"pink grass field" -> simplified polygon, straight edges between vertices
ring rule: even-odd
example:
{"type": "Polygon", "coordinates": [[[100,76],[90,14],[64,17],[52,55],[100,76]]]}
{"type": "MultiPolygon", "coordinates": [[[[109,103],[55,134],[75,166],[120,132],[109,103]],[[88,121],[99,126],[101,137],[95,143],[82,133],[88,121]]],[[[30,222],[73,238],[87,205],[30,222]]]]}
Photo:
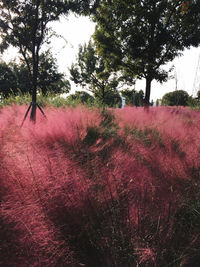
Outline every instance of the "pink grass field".
{"type": "Polygon", "coordinates": [[[37,111],[37,123],[33,124],[27,119],[20,128],[27,106],[9,106],[0,109],[0,251],[0,266],[21,267],[35,266],[39,267],[48,266],[129,267],[179,267],[196,267],[200,265],[200,112],[184,108],[164,107],[144,109],[127,107],[123,109],[109,110],[103,113],[96,109],[87,109],[83,107],[54,109],[50,107],[45,109],[47,120],[37,111]]]}

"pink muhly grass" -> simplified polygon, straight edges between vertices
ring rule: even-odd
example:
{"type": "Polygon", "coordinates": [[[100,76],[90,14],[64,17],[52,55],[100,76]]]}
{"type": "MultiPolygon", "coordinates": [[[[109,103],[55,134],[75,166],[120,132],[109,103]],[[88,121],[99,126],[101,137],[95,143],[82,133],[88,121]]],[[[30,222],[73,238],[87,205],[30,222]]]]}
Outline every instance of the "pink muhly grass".
{"type": "MultiPolygon", "coordinates": [[[[89,110],[81,107],[74,109],[46,109],[47,121],[39,114],[35,126],[27,120],[22,128],[19,127],[26,108],[13,106],[1,110],[0,123],[2,127],[0,133],[0,195],[2,203],[0,217],[2,228],[8,227],[8,235],[4,234],[5,240],[0,251],[0,262],[8,264],[19,262],[18,266],[78,266],[82,263],[91,266],[112,266],[133,266],[137,264],[144,266],[164,266],[167,258],[173,259],[170,248],[172,242],[177,243],[176,236],[174,232],[177,214],[183,207],[184,202],[193,201],[197,198],[196,189],[199,185],[198,176],[200,145],[198,124],[200,119],[199,113],[185,109],[163,108],[150,108],[148,113],[141,108],[128,108],[113,111],[115,118],[108,114],[101,115],[97,110],[89,110]],[[14,256],[9,259],[5,254],[6,248],[10,248],[14,256]],[[9,238],[14,239],[15,243],[11,244],[9,238]]],[[[185,239],[178,234],[180,244],[184,245],[185,239]]]]}
{"type": "MultiPolygon", "coordinates": [[[[60,239],[60,234],[58,230],[52,224],[45,215],[45,211],[41,209],[37,202],[36,203],[31,199],[24,199],[25,203],[15,201],[14,203],[12,198],[9,198],[2,207],[1,212],[1,217],[6,224],[13,229],[15,238],[15,242],[17,242],[18,257],[15,257],[15,261],[17,261],[19,266],[26,266],[32,264],[36,266],[56,266],[57,262],[62,261],[69,264],[73,264],[73,254],[70,250],[66,241],[60,239]],[[64,246],[65,244],[65,249],[60,249],[64,246]]],[[[5,240],[2,242],[9,242],[9,240],[5,240]]],[[[8,263],[12,265],[12,262],[8,263]]]]}
{"type": "MultiPolygon", "coordinates": [[[[67,265],[73,266],[75,262],[71,256],[73,253],[67,247],[59,249],[65,242],[60,238],[59,229],[56,229],[48,219],[47,213],[50,213],[51,209],[49,203],[59,195],[66,194],[67,189],[67,199],[74,204],[69,204],[73,206],[77,200],[74,193],[77,191],[77,195],[80,195],[80,187],[72,189],[77,184],[73,173],[76,168],[67,163],[67,159],[62,148],[54,146],[54,142],[60,142],[63,137],[66,144],[73,144],[75,138],[81,138],[77,133],[77,127],[87,127],[86,119],[92,120],[93,116],[88,116],[83,110],[82,115],[80,109],[76,114],[72,111],[67,114],[57,114],[59,119],[63,120],[60,124],[60,133],[55,123],[60,121],[52,119],[53,126],[49,127],[51,120],[51,116],[49,116],[50,121],[46,122],[46,127],[40,130],[36,125],[30,125],[28,121],[25,127],[20,130],[15,123],[14,113],[11,108],[5,114],[7,120],[9,115],[11,122],[5,128],[4,136],[1,140],[1,153],[2,159],[0,167],[2,181],[5,186],[6,190],[1,193],[1,198],[4,204],[1,210],[1,218],[8,224],[16,225],[14,229],[19,248],[23,246],[28,254],[23,253],[17,257],[20,263],[20,257],[27,257],[27,261],[17,266],[25,266],[30,265],[32,260],[38,266],[53,266],[57,264],[56,261],[63,261],[67,265]],[[51,142],[55,149],[53,150],[46,145],[42,148],[41,144],[45,145],[44,143],[45,133],[46,137],[45,143],[49,145],[48,136],[51,136],[51,142]],[[81,120],[84,118],[85,125],[81,125],[81,120]],[[50,127],[51,134],[47,134],[50,127]],[[15,130],[10,132],[11,128],[15,130]],[[19,237],[16,236],[19,232],[19,237]],[[69,178],[71,174],[72,178],[69,178]],[[61,129],[62,124],[64,125],[61,129]]],[[[13,264],[11,260],[9,264],[13,264]]],[[[4,257],[4,264],[6,260],[4,257]]]]}
{"type": "MultiPolygon", "coordinates": [[[[124,111],[117,111],[119,115],[119,123],[121,126],[121,128],[127,126],[131,129],[137,128],[142,131],[145,131],[145,128],[155,129],[160,135],[160,139],[164,145],[163,149],[159,149],[158,153],[163,152],[163,156],[165,155],[168,160],[176,158],[178,162],[180,157],[182,167],[185,165],[192,167],[192,166],[197,167],[198,162],[199,154],[198,148],[200,143],[199,126],[199,112],[193,111],[187,109],[179,108],[180,109],[172,108],[151,108],[148,113],[140,109],[128,108],[130,109],[124,109],[124,111]]],[[[152,149],[156,149],[156,144],[154,139],[151,147],[151,152],[154,153],[152,149]]],[[[177,168],[176,164],[170,164],[170,166],[177,168]]]]}
{"type": "MultiPolygon", "coordinates": [[[[157,226],[157,231],[162,230],[166,235],[166,229],[168,232],[167,236],[171,236],[170,229],[168,223],[173,222],[174,215],[182,205],[183,199],[189,199],[194,201],[197,197],[195,187],[200,184],[196,180],[199,167],[200,150],[199,149],[199,129],[198,124],[200,116],[199,112],[191,111],[185,109],[161,108],[157,109],[153,108],[146,112],[142,109],[130,108],[122,110],[117,110],[117,119],[120,126],[119,135],[125,134],[127,143],[126,152],[122,154],[120,150],[114,156],[116,169],[113,173],[118,177],[125,177],[126,185],[126,193],[129,197],[129,201],[133,198],[133,201],[129,202],[130,218],[136,223],[145,224],[145,220],[151,217],[151,221],[157,226]],[[123,131],[124,127],[128,127],[128,131],[123,131]],[[134,181],[132,187],[130,182],[127,181],[134,181]],[[141,198],[137,201],[139,195],[141,198]],[[167,229],[164,225],[168,225],[167,229]],[[139,181],[139,186],[136,185],[139,181]]],[[[144,225],[142,229],[144,237],[145,236],[144,225]]]]}

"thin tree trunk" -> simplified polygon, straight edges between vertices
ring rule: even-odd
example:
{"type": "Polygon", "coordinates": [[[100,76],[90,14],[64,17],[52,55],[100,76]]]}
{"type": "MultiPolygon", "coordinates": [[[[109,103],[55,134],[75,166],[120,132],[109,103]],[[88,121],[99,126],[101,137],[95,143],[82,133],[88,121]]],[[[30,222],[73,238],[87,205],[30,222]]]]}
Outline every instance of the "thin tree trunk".
{"type": "Polygon", "coordinates": [[[103,104],[105,104],[105,90],[103,85],[102,92],[103,104]]]}
{"type": "Polygon", "coordinates": [[[33,27],[34,31],[32,42],[32,62],[33,66],[32,81],[32,106],[30,118],[34,123],[36,121],[36,117],[37,99],[37,91],[38,69],[39,53],[39,49],[40,45],[38,43],[37,45],[36,38],[39,20],[39,8],[40,2],[41,1],[37,0],[35,12],[35,22],[33,27]]]}
{"type": "Polygon", "coordinates": [[[30,118],[34,123],[36,120],[36,111],[37,103],[36,105],[37,97],[37,82],[33,85],[32,98],[32,106],[30,118]]]}
{"type": "Polygon", "coordinates": [[[30,118],[34,123],[36,120],[36,116],[37,100],[37,87],[38,71],[38,64],[37,55],[33,54],[33,69],[32,86],[32,106],[30,118]]]}
{"type": "Polygon", "coordinates": [[[105,107],[105,88],[104,83],[101,88],[102,92],[102,98],[103,110],[105,107]]]}

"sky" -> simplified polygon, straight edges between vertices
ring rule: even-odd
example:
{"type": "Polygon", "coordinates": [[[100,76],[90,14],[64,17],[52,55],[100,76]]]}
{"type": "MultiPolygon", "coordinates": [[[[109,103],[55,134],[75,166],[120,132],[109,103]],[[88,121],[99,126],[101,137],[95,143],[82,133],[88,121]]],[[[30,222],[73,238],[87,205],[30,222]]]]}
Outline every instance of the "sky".
{"type": "MultiPolygon", "coordinates": [[[[53,37],[50,44],[52,51],[54,55],[57,59],[60,71],[66,74],[67,78],[69,78],[69,73],[68,69],[71,65],[76,59],[78,52],[79,45],[83,44],[88,42],[95,29],[95,24],[87,17],[77,17],[71,13],[67,18],[61,18],[59,22],[52,23],[51,27],[56,33],[63,37],[53,37]]],[[[155,81],[152,82],[152,86],[150,99],[156,101],[156,99],[160,99],[164,94],[168,92],[173,91],[177,88],[179,90],[183,90],[187,91],[191,95],[196,93],[193,86],[196,73],[198,61],[200,56],[200,48],[192,48],[183,52],[183,56],[177,58],[166,66],[163,67],[168,70],[173,64],[175,68],[171,75],[176,75],[177,79],[170,79],[168,82],[161,84],[155,81]],[[177,86],[175,85],[177,80],[177,86]]],[[[3,59],[7,61],[16,57],[16,49],[10,49],[3,55],[3,59]]],[[[144,90],[145,86],[145,81],[140,80],[136,82],[135,89],[140,91],[140,89],[144,90]]],[[[72,84],[72,88],[71,93],[81,88],[72,84]]],[[[199,67],[199,73],[198,71],[199,82],[200,84],[200,65],[199,67]]]]}

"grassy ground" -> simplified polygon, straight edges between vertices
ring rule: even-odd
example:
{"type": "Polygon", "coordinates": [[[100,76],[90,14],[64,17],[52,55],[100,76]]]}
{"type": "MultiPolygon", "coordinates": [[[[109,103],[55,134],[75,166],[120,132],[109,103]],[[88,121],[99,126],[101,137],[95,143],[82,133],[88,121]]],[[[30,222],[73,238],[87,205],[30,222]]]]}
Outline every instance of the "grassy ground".
{"type": "Polygon", "coordinates": [[[200,154],[200,112],[184,108],[151,108],[147,111],[142,108],[130,108],[102,111],[82,107],[70,108],[45,108],[48,121],[38,112],[35,126],[27,120],[21,129],[20,126],[27,107],[16,105],[0,108],[0,266],[47,266],[130,267],[187,267],[200,266],[200,154]]]}

